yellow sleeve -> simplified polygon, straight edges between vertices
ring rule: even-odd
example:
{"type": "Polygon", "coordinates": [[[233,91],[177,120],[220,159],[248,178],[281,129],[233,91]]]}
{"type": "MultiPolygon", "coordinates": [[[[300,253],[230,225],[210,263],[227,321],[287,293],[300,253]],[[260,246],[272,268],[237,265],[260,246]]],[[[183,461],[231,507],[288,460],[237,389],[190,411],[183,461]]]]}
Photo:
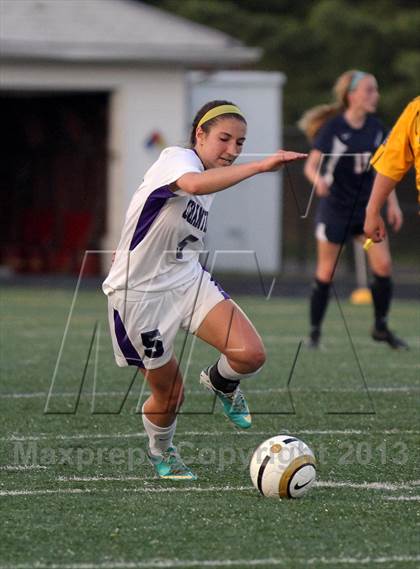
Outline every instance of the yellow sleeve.
{"type": "Polygon", "coordinates": [[[392,130],[385,142],[380,146],[371,160],[371,164],[376,171],[398,182],[399,182],[414,163],[415,159],[415,147],[419,144],[416,139],[415,124],[420,108],[420,96],[407,105],[392,129],[392,130]]]}

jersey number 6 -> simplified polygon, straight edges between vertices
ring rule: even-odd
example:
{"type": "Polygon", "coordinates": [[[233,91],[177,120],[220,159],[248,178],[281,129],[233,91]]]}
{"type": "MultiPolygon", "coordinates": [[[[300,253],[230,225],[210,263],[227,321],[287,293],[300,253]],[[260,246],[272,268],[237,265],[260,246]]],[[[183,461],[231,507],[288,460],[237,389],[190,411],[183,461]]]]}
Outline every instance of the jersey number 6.
{"type": "Polygon", "coordinates": [[[176,259],[180,260],[183,259],[183,250],[189,242],[194,242],[198,241],[198,238],[193,235],[190,234],[181,241],[178,244],[176,254],[176,259]]]}

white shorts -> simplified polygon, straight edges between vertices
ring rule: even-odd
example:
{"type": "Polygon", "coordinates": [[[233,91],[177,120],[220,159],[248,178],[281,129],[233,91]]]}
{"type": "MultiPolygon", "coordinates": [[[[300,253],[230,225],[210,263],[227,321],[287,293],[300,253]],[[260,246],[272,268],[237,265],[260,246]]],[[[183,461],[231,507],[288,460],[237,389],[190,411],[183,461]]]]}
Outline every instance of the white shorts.
{"type": "Polygon", "coordinates": [[[148,369],[156,369],[168,363],[172,356],[175,337],[180,328],[194,334],[208,313],[216,304],[229,297],[207,271],[203,270],[198,277],[186,284],[172,290],[156,292],[132,293],[128,291],[116,291],[108,295],[108,316],[114,352],[117,365],[121,367],[132,365],[148,369]]]}

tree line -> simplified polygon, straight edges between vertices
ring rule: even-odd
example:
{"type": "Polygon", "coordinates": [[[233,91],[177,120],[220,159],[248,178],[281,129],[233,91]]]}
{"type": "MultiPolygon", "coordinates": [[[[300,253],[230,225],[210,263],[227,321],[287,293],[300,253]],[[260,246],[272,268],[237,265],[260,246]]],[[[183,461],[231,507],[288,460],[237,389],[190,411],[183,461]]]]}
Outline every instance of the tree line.
{"type": "Polygon", "coordinates": [[[392,124],[408,100],[420,93],[420,52],[419,48],[420,6],[415,1],[369,0],[143,0],[147,3],[226,33],[247,45],[263,48],[263,55],[256,68],[262,70],[281,71],[287,75],[284,105],[285,122],[289,125],[295,124],[304,110],[316,104],[329,102],[331,98],[331,89],[336,77],[345,70],[355,68],[373,73],[378,80],[381,94],[380,115],[388,124],[392,124]]]}

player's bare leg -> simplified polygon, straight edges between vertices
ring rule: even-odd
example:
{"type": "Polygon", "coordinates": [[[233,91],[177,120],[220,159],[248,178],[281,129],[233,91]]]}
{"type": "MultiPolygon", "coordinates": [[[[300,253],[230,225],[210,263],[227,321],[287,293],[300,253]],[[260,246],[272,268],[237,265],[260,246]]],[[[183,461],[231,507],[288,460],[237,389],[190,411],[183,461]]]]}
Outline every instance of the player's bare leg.
{"type": "Polygon", "coordinates": [[[341,245],[327,241],[317,239],[317,263],[315,275],[317,279],[323,282],[330,283],[333,279],[335,270],[340,252],[341,245]]]}
{"type": "Polygon", "coordinates": [[[260,336],[250,321],[238,305],[229,299],[218,303],[209,313],[196,332],[196,335],[220,351],[222,355],[216,363],[201,372],[200,381],[205,387],[215,393],[221,402],[228,418],[236,425],[242,428],[250,428],[252,421],[248,406],[239,385],[241,380],[258,372],[265,361],[265,350],[260,336]]]}
{"type": "MultiPolygon", "coordinates": [[[[373,273],[383,277],[390,277],[392,273],[392,261],[388,239],[386,238],[385,240],[374,244],[366,253],[367,255],[369,266],[373,273]]],[[[364,243],[364,238],[359,236],[358,240],[360,243],[364,243]]]]}
{"type": "Polygon", "coordinates": [[[173,443],[176,426],[176,416],[183,401],[183,383],[176,358],[172,357],[168,363],[158,369],[150,370],[141,370],[149,384],[152,393],[143,405],[142,416],[144,427],[149,438],[148,456],[160,478],[175,480],[195,480],[196,477],[180,458],[173,443]]]}
{"type": "Polygon", "coordinates": [[[151,390],[151,394],[145,402],[143,406],[143,414],[153,423],[161,427],[166,427],[174,422],[177,412],[182,404],[184,399],[183,382],[178,363],[174,356],[168,363],[157,369],[149,370],[141,369],[141,370],[147,381],[151,390]]]}
{"type": "MultiPolygon", "coordinates": [[[[372,337],[375,341],[387,343],[392,349],[408,349],[407,343],[389,330],[387,321],[392,299],[393,286],[392,279],[392,262],[388,239],[386,239],[373,245],[366,251],[370,268],[373,274],[373,281],[371,287],[373,301],[375,314],[375,323],[372,332],[372,337]]],[[[363,237],[361,236],[359,241],[363,242],[363,237]]]]}
{"type": "Polygon", "coordinates": [[[265,361],[265,351],[262,339],[251,322],[246,315],[234,301],[228,299],[217,304],[207,315],[196,332],[197,336],[225,355],[230,366],[239,374],[250,374],[261,368],[265,361]]]}

